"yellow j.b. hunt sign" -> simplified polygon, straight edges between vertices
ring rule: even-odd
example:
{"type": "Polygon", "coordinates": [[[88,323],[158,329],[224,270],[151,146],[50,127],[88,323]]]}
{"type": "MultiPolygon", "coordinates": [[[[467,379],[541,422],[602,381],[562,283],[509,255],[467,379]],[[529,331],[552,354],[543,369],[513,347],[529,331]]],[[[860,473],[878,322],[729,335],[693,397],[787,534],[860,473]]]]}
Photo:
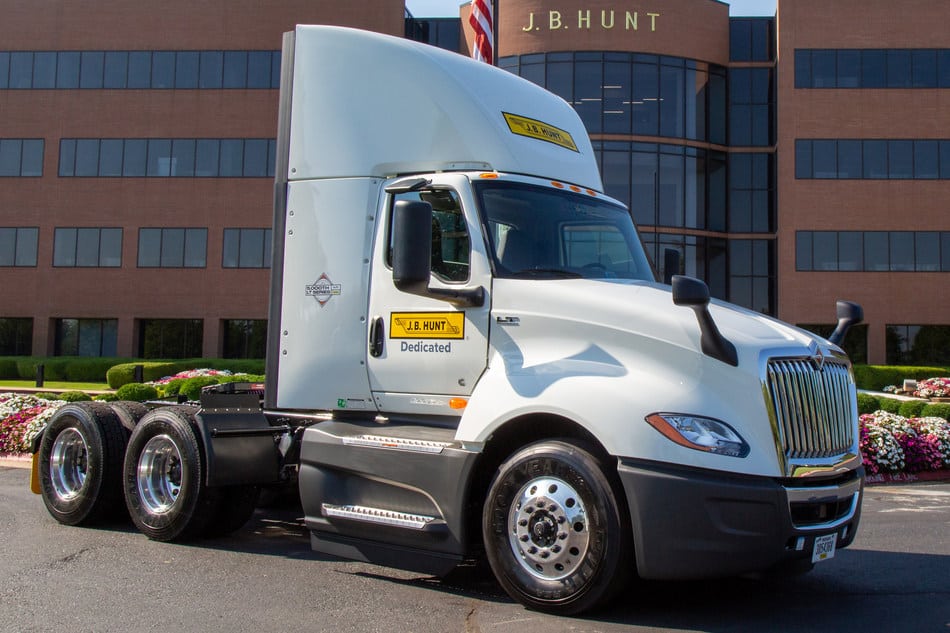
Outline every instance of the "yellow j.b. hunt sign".
{"type": "Polygon", "coordinates": [[[434,312],[423,312],[421,313],[391,313],[390,328],[390,339],[464,339],[465,312],[438,313],[434,312]]]}
{"type": "Polygon", "coordinates": [[[549,142],[573,151],[578,152],[577,147],[572,137],[568,132],[538,120],[503,112],[504,117],[512,133],[523,136],[549,142]]]}

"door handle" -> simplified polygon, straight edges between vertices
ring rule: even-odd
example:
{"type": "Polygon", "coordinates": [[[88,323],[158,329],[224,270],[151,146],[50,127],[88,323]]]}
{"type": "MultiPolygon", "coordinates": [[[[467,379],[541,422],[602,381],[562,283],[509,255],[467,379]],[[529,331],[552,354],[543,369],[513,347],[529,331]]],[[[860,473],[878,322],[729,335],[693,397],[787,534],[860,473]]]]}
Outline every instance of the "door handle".
{"type": "Polygon", "coordinates": [[[384,342],[385,336],[384,325],[382,317],[376,315],[371,322],[369,332],[369,352],[372,357],[380,357],[383,352],[384,342]]]}

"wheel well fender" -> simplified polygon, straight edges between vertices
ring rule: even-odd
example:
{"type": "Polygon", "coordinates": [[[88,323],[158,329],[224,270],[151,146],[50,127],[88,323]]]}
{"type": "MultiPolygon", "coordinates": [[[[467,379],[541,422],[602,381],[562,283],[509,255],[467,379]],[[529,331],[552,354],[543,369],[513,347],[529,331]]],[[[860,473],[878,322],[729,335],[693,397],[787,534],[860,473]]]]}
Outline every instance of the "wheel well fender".
{"type": "MultiPolygon", "coordinates": [[[[557,439],[578,442],[607,464],[613,459],[596,437],[575,421],[553,414],[538,413],[524,415],[510,420],[495,430],[485,445],[474,467],[468,490],[465,511],[466,532],[469,536],[469,550],[480,553],[482,548],[481,519],[485,498],[492,481],[500,465],[509,457],[524,446],[542,440],[557,439]]],[[[608,472],[606,476],[616,480],[616,472],[608,472]]]]}

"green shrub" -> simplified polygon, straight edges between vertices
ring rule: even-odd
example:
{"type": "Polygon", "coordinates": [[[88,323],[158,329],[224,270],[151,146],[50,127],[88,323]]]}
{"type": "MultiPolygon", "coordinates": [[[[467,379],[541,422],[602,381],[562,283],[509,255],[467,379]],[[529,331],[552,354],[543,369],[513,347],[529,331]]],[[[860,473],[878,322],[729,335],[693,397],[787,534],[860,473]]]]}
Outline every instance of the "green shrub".
{"type": "Polygon", "coordinates": [[[118,400],[125,400],[141,402],[158,398],[158,392],[156,388],[150,385],[146,385],[141,383],[126,383],[119,388],[115,394],[118,400]]]}
{"type": "Polygon", "coordinates": [[[178,394],[184,395],[189,401],[197,401],[200,397],[201,389],[206,386],[211,385],[218,384],[218,378],[210,376],[200,376],[192,378],[186,379],[182,384],[178,394]]]}
{"type": "Polygon", "coordinates": [[[858,410],[859,414],[870,414],[880,409],[879,399],[873,395],[865,393],[858,393],[857,398],[858,410]]]}
{"type": "Polygon", "coordinates": [[[879,400],[880,409],[886,412],[899,415],[900,406],[904,401],[893,398],[881,397],[879,400]]]}
{"type": "Polygon", "coordinates": [[[177,378],[171,380],[160,388],[165,396],[174,396],[179,394],[182,384],[188,379],[182,378],[177,378]]]}
{"type": "Polygon", "coordinates": [[[86,393],[81,391],[66,391],[59,394],[59,399],[68,402],[91,401],[93,398],[86,393]]]}
{"type": "Polygon", "coordinates": [[[909,400],[902,402],[898,414],[906,418],[911,418],[920,417],[920,414],[927,404],[927,402],[923,400],[909,400]]]}
{"type": "Polygon", "coordinates": [[[944,367],[889,366],[855,365],[854,370],[855,378],[858,388],[874,391],[882,391],[886,386],[893,385],[901,388],[905,379],[921,380],[950,374],[950,368],[944,367]]]}
{"type": "Polygon", "coordinates": [[[0,358],[0,380],[15,380],[19,379],[17,368],[17,361],[12,358],[0,358]]]}
{"type": "Polygon", "coordinates": [[[33,394],[37,398],[47,400],[57,400],[61,399],[60,394],[49,392],[38,392],[33,394]]]}
{"type": "Polygon", "coordinates": [[[175,373],[179,371],[177,362],[161,361],[143,362],[122,363],[115,365],[107,371],[106,378],[110,388],[117,389],[122,386],[133,382],[135,378],[135,367],[140,364],[143,368],[143,382],[149,382],[154,381],[175,373]]]}
{"type": "Polygon", "coordinates": [[[93,397],[93,401],[108,402],[114,402],[120,400],[116,393],[110,392],[100,394],[93,397]]]}
{"type": "Polygon", "coordinates": [[[921,412],[921,417],[937,417],[950,420],[950,403],[930,403],[925,406],[921,412]]]}

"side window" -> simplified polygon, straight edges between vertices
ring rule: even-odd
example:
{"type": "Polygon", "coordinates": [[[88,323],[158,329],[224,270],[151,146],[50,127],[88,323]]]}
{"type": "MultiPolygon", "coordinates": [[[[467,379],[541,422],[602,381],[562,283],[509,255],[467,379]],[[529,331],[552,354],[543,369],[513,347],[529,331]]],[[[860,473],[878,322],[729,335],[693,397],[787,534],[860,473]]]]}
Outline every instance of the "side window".
{"type": "Polygon", "coordinates": [[[470,256],[470,239],[465,218],[458,195],[453,190],[430,190],[401,193],[393,196],[393,204],[400,200],[425,201],[433,207],[431,273],[445,282],[466,282],[469,278],[470,256]]]}

